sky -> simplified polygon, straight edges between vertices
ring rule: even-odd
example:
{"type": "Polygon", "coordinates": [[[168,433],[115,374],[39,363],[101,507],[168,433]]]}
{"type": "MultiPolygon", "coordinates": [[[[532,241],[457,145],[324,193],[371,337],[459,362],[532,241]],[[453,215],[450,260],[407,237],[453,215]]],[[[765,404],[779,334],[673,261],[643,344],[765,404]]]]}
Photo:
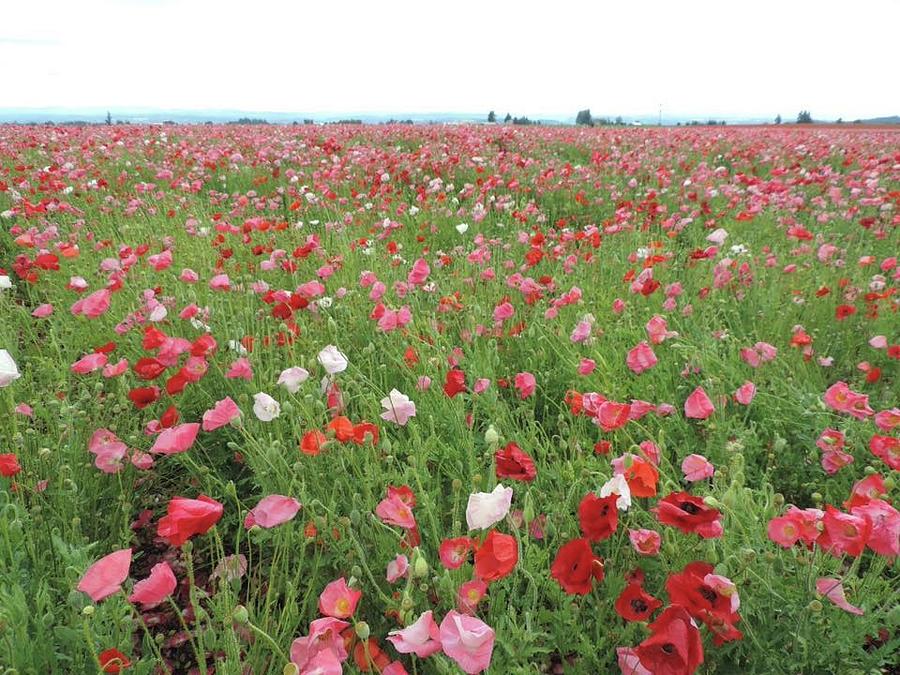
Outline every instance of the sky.
{"type": "Polygon", "coordinates": [[[753,0],[749,2],[690,0],[620,0],[616,2],[559,0],[351,1],[261,0],[0,0],[0,108],[205,109],[287,112],[478,112],[546,117],[571,116],[586,107],[595,115],[656,115],[661,105],[664,116],[795,118],[805,108],[817,119],[850,119],[899,114],[897,28],[900,24],[900,0],[753,0]]]}

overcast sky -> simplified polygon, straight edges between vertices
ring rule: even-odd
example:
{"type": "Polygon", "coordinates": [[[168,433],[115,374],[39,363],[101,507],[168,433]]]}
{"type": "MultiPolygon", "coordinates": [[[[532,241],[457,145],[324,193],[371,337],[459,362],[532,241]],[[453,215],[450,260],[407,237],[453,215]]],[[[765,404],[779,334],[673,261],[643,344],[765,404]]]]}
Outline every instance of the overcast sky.
{"type": "Polygon", "coordinates": [[[595,115],[655,115],[661,103],[664,116],[792,117],[806,108],[817,118],[853,118],[900,114],[898,79],[900,0],[755,0],[737,3],[726,0],[620,0],[616,2],[557,0],[364,1],[246,0],[3,0],[0,18],[0,107],[237,109],[250,111],[353,112],[508,112],[537,116],[568,115],[588,106],[595,115]]]}

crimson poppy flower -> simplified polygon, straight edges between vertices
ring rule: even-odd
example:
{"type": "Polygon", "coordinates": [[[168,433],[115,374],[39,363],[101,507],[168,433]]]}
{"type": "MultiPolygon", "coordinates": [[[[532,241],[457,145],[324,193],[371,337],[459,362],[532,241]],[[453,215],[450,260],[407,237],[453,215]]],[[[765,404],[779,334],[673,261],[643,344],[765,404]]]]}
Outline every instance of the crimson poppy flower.
{"type": "Polygon", "coordinates": [[[619,497],[616,493],[605,497],[598,497],[592,492],[586,495],[579,504],[578,514],[581,531],[587,539],[593,542],[600,542],[609,538],[616,531],[618,523],[618,511],[616,503],[619,497]]]}
{"type": "Polygon", "coordinates": [[[634,650],[643,668],[652,673],[670,675],[693,675],[704,660],[701,636],[697,627],[686,610],[682,606],[674,605],[667,608],[650,626],[651,636],[639,644],[634,650]]]}
{"type": "Polygon", "coordinates": [[[491,530],[483,542],[477,546],[475,553],[475,574],[485,582],[492,582],[503,578],[512,572],[518,561],[518,544],[515,537],[491,530]]]}
{"type": "Polygon", "coordinates": [[[300,451],[307,455],[314,456],[319,455],[327,440],[326,435],[318,430],[313,430],[305,433],[302,438],[300,444],[300,451]]]}
{"type": "Polygon", "coordinates": [[[702,498],[691,495],[685,492],[670,493],[658,502],[657,506],[652,509],[660,523],[675,527],[685,533],[694,533],[703,538],[717,538],[722,536],[723,530],[720,520],[721,514],[717,509],[707,506],[702,498]]]}
{"type": "Polygon", "coordinates": [[[159,387],[153,386],[149,387],[141,387],[132,389],[127,396],[138,410],[145,408],[159,399],[160,393],[159,387]]]}
{"type": "Polygon", "coordinates": [[[526,453],[514,442],[510,442],[506,446],[495,453],[496,474],[498,478],[509,478],[525,482],[533,481],[536,476],[536,470],[534,462],[530,456],[526,453]]]}
{"type": "Polygon", "coordinates": [[[604,577],[604,568],[602,559],[595,555],[587,539],[583,538],[578,538],[564,544],[559,550],[551,566],[551,575],[560,585],[567,594],[585,595],[591,592],[593,580],[602,581],[604,577]]]}
{"type": "Polygon", "coordinates": [[[147,380],[153,380],[160,376],[166,369],[165,365],[155,358],[149,357],[143,357],[136,362],[133,366],[133,370],[140,379],[147,380]]]}
{"type": "Polygon", "coordinates": [[[629,583],[623,592],[619,595],[614,604],[614,609],[620,617],[629,622],[646,621],[663,603],[659,600],[645,591],[640,583],[629,583]]]}
{"type": "Polygon", "coordinates": [[[666,582],[666,589],[672,604],[684,607],[690,615],[704,622],[713,632],[716,645],[743,637],[741,632],[734,627],[740,620],[737,610],[739,603],[736,589],[732,583],[723,577],[714,574],[713,566],[704,562],[699,561],[690,563],[679,573],[671,574],[666,582]]]}

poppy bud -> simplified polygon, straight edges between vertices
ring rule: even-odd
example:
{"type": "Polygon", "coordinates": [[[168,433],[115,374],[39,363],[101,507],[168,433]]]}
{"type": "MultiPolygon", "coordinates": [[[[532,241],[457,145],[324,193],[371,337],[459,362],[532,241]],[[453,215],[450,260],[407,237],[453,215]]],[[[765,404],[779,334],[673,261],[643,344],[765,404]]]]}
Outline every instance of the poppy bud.
{"type": "Polygon", "coordinates": [[[894,479],[892,476],[888,476],[888,477],[884,479],[884,484],[887,491],[893,490],[896,484],[894,479]]]}
{"type": "Polygon", "coordinates": [[[785,503],[785,499],[784,495],[780,493],[776,493],[773,498],[773,503],[777,508],[781,508],[785,503]]]}
{"type": "Polygon", "coordinates": [[[818,600],[814,600],[809,603],[807,608],[814,613],[818,613],[822,611],[823,607],[822,603],[818,600]]]}
{"type": "Polygon", "coordinates": [[[703,498],[704,504],[713,508],[720,508],[724,505],[720,501],[713,496],[710,495],[703,498]]]}
{"type": "Polygon", "coordinates": [[[232,617],[234,621],[240,625],[246,625],[249,621],[249,614],[247,608],[243,605],[237,605],[234,609],[232,613],[232,617]]]}
{"type": "Polygon", "coordinates": [[[477,473],[472,476],[472,485],[476,488],[480,486],[482,479],[481,473],[477,473]]]}
{"type": "Polygon", "coordinates": [[[52,453],[50,449],[48,448],[42,448],[38,451],[38,455],[40,459],[44,460],[48,459],[51,455],[52,453]]]}
{"type": "Polygon", "coordinates": [[[192,541],[188,540],[183,543],[182,545],[182,549],[185,553],[190,554],[192,551],[193,546],[192,541]]]}
{"type": "Polygon", "coordinates": [[[533,501],[531,497],[531,493],[529,491],[525,496],[523,512],[523,519],[525,523],[529,525],[533,521],[535,517],[533,501]]]}
{"type": "Polygon", "coordinates": [[[370,629],[368,624],[364,621],[360,621],[355,624],[354,629],[356,634],[360,639],[364,641],[368,639],[370,634],[370,629]]]}
{"type": "Polygon", "coordinates": [[[401,608],[406,611],[410,610],[413,606],[413,601],[408,595],[404,594],[404,596],[401,602],[401,608]]]}
{"type": "Polygon", "coordinates": [[[810,496],[814,503],[818,504],[822,504],[823,498],[821,494],[817,492],[813,492],[810,496]]]}
{"type": "Polygon", "coordinates": [[[492,423],[486,431],[484,437],[485,441],[488,445],[493,446],[499,442],[500,436],[495,428],[492,423]]]}
{"type": "Polygon", "coordinates": [[[458,492],[462,487],[462,482],[460,479],[456,478],[452,481],[451,487],[454,492],[458,492]]]}
{"type": "Polygon", "coordinates": [[[351,569],[351,576],[357,578],[361,578],[362,576],[362,570],[359,565],[354,565],[351,569]]]}
{"type": "Polygon", "coordinates": [[[93,616],[95,612],[95,607],[92,605],[88,605],[83,608],[82,613],[84,616],[89,617],[93,616]]]}
{"type": "Polygon", "coordinates": [[[418,578],[422,578],[428,575],[429,570],[429,566],[427,561],[422,555],[418,555],[415,561],[414,566],[414,576],[418,578]]]}
{"type": "Polygon", "coordinates": [[[877,471],[873,466],[869,465],[867,465],[864,469],[865,474],[868,475],[872,475],[876,473],[877,473],[877,471]]]}
{"type": "Polygon", "coordinates": [[[350,520],[354,526],[359,526],[361,516],[359,510],[353,509],[350,513],[350,520]]]}
{"type": "Polygon", "coordinates": [[[299,668],[296,664],[292,663],[287,663],[283,668],[282,675],[299,675],[299,668]]]}

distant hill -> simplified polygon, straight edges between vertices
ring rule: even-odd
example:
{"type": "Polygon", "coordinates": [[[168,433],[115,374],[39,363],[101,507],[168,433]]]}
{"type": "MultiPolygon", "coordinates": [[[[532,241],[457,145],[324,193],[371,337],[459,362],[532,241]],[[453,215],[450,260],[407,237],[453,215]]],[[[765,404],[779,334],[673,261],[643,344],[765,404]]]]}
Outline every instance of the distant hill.
{"type": "Polygon", "coordinates": [[[854,122],[870,125],[881,125],[900,124],[900,115],[889,116],[858,120],[854,120],[854,122]]]}

